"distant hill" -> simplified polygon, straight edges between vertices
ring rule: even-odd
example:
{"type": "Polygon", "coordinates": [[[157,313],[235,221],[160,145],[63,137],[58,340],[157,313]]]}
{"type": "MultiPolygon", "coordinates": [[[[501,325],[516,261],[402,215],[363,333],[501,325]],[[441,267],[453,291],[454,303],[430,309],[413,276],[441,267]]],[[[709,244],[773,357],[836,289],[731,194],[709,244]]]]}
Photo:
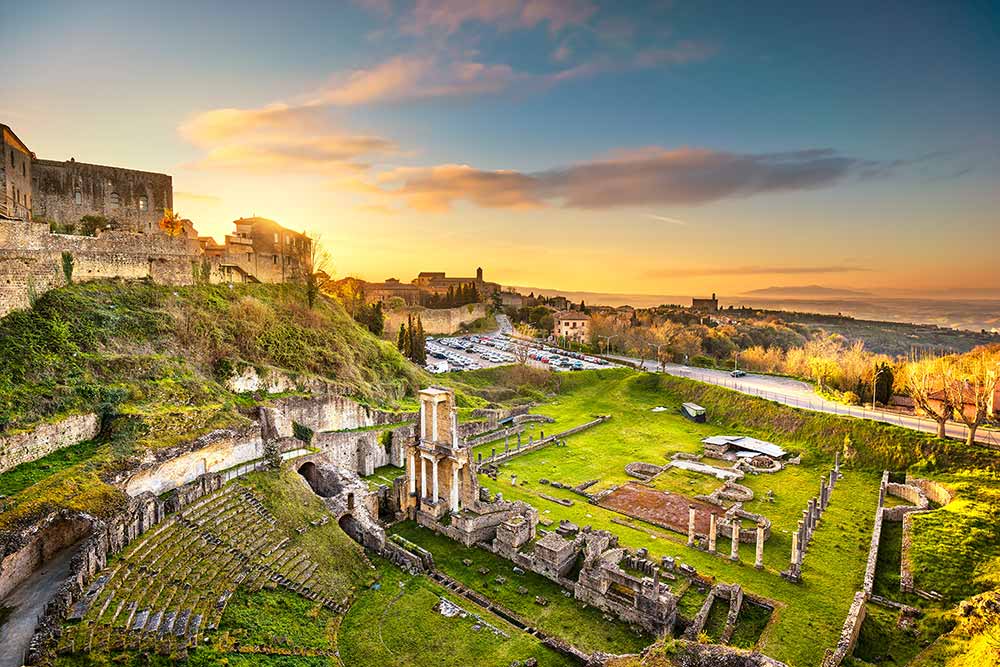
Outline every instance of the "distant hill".
{"type": "Polygon", "coordinates": [[[827,298],[869,297],[873,295],[868,292],[839,288],[830,288],[817,285],[808,285],[804,286],[774,286],[752,290],[742,293],[744,296],[765,297],[794,297],[827,298]]]}

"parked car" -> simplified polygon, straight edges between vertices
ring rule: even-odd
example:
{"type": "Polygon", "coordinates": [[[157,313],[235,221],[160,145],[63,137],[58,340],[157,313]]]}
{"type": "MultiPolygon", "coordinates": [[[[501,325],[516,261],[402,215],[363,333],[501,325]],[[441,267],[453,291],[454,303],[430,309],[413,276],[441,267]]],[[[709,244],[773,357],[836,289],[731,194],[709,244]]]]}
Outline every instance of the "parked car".
{"type": "Polygon", "coordinates": [[[731,377],[737,378],[746,376],[746,372],[742,370],[738,369],[734,370],[730,372],[731,377]]]}

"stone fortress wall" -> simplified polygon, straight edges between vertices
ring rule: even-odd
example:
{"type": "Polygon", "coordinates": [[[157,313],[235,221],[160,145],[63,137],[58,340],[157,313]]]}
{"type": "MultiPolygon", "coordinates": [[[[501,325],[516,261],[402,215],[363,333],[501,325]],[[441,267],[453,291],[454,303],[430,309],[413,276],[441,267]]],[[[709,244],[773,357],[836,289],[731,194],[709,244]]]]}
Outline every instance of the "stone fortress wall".
{"type": "Polygon", "coordinates": [[[74,224],[87,215],[104,217],[114,221],[117,229],[141,233],[156,232],[164,210],[173,208],[172,178],[168,175],[109,166],[81,163],[74,160],[62,161],[35,159],[32,165],[33,216],[37,219],[60,224],[74,224]]]}
{"type": "Polygon", "coordinates": [[[198,242],[191,239],[116,230],[99,231],[95,237],[50,233],[48,223],[20,220],[0,219],[0,317],[13,309],[29,307],[32,296],[66,284],[63,268],[63,252],[71,254],[73,259],[72,280],[80,282],[104,278],[149,279],[159,283],[174,285],[192,284],[200,263],[198,242]]]}
{"type": "Polygon", "coordinates": [[[425,333],[433,335],[451,334],[459,330],[462,325],[470,323],[487,315],[486,303],[475,303],[452,308],[434,309],[418,307],[405,308],[395,311],[385,311],[385,332],[390,335],[395,336],[402,324],[406,323],[408,315],[412,315],[415,319],[419,316],[425,333]]]}

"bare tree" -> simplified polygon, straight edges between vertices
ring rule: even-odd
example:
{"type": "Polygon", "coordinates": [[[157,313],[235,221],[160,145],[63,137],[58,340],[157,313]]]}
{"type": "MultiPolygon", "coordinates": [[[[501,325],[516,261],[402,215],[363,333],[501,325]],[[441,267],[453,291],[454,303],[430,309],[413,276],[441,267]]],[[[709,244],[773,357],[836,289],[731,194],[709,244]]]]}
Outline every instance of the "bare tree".
{"type": "Polygon", "coordinates": [[[944,385],[944,392],[953,408],[955,417],[967,426],[967,444],[971,445],[975,443],[975,435],[978,427],[988,421],[991,415],[992,405],[1000,377],[1000,354],[985,347],[980,347],[958,358],[955,365],[955,372],[944,385]]]}
{"type": "Polygon", "coordinates": [[[904,368],[905,384],[907,392],[918,408],[938,423],[938,437],[942,438],[946,437],[946,426],[955,411],[949,395],[944,388],[952,381],[953,369],[953,360],[941,357],[925,357],[920,359],[915,359],[906,364],[904,368]]]}
{"type": "Polygon", "coordinates": [[[321,237],[318,235],[304,243],[300,253],[301,277],[304,283],[307,302],[310,309],[314,307],[316,301],[325,288],[332,282],[333,266],[330,254],[323,246],[321,237]]]}
{"type": "MultiPolygon", "coordinates": [[[[527,364],[531,349],[525,340],[518,342],[514,342],[513,354],[518,363],[523,366],[527,364]]],[[[536,334],[535,329],[526,323],[520,323],[515,326],[515,330],[518,336],[529,339],[534,338],[536,334]]]]}

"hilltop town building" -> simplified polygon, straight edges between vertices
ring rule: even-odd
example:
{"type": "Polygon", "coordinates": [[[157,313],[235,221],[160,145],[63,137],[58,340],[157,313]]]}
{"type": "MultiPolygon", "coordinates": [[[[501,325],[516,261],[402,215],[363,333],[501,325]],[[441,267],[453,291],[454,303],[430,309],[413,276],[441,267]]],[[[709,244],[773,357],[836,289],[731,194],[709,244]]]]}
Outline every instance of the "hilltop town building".
{"type": "Polygon", "coordinates": [[[58,226],[74,225],[84,216],[96,216],[106,219],[109,227],[117,230],[148,234],[162,233],[158,224],[165,210],[173,208],[172,177],[164,174],[77,162],[72,158],[66,162],[35,159],[32,168],[32,213],[35,219],[47,221],[58,226]]]}
{"type": "Polygon", "coordinates": [[[411,282],[423,292],[429,294],[446,295],[450,289],[455,289],[470,284],[474,285],[480,299],[484,301],[490,298],[493,293],[502,289],[499,284],[485,281],[483,277],[483,268],[477,268],[476,277],[448,277],[445,272],[422,272],[411,282]]]}
{"type": "Polygon", "coordinates": [[[202,250],[228,279],[244,282],[280,283],[299,279],[307,268],[311,252],[311,240],[304,234],[289,230],[272,220],[260,217],[251,217],[234,220],[234,233],[226,236],[223,244],[219,244],[210,237],[198,237],[202,250]]]}
{"type": "Polygon", "coordinates": [[[69,161],[39,160],[7,125],[0,125],[0,314],[29,305],[31,296],[66,284],[68,277],[77,282],[105,278],[148,279],[164,284],[183,285],[197,282],[284,282],[301,278],[308,267],[312,241],[307,237],[262,217],[235,220],[235,231],[222,245],[207,237],[199,238],[191,220],[183,220],[180,233],[172,237],[158,226],[165,210],[173,207],[172,179],[170,175],[69,161]],[[78,225],[85,216],[97,217],[99,224],[78,225]],[[63,266],[66,257],[71,258],[72,274],[67,276],[63,266]]]}
{"type": "Polygon", "coordinates": [[[33,154],[8,126],[0,124],[0,176],[0,216],[30,220],[32,203],[31,183],[33,154]]]}
{"type": "Polygon", "coordinates": [[[692,303],[691,308],[695,310],[700,310],[710,312],[718,312],[718,300],[716,295],[714,292],[710,298],[704,298],[696,297],[692,298],[692,303]]]}
{"type": "Polygon", "coordinates": [[[578,311],[561,311],[553,314],[554,326],[554,336],[558,339],[564,339],[581,343],[589,341],[590,332],[591,317],[585,313],[578,311]]]}

